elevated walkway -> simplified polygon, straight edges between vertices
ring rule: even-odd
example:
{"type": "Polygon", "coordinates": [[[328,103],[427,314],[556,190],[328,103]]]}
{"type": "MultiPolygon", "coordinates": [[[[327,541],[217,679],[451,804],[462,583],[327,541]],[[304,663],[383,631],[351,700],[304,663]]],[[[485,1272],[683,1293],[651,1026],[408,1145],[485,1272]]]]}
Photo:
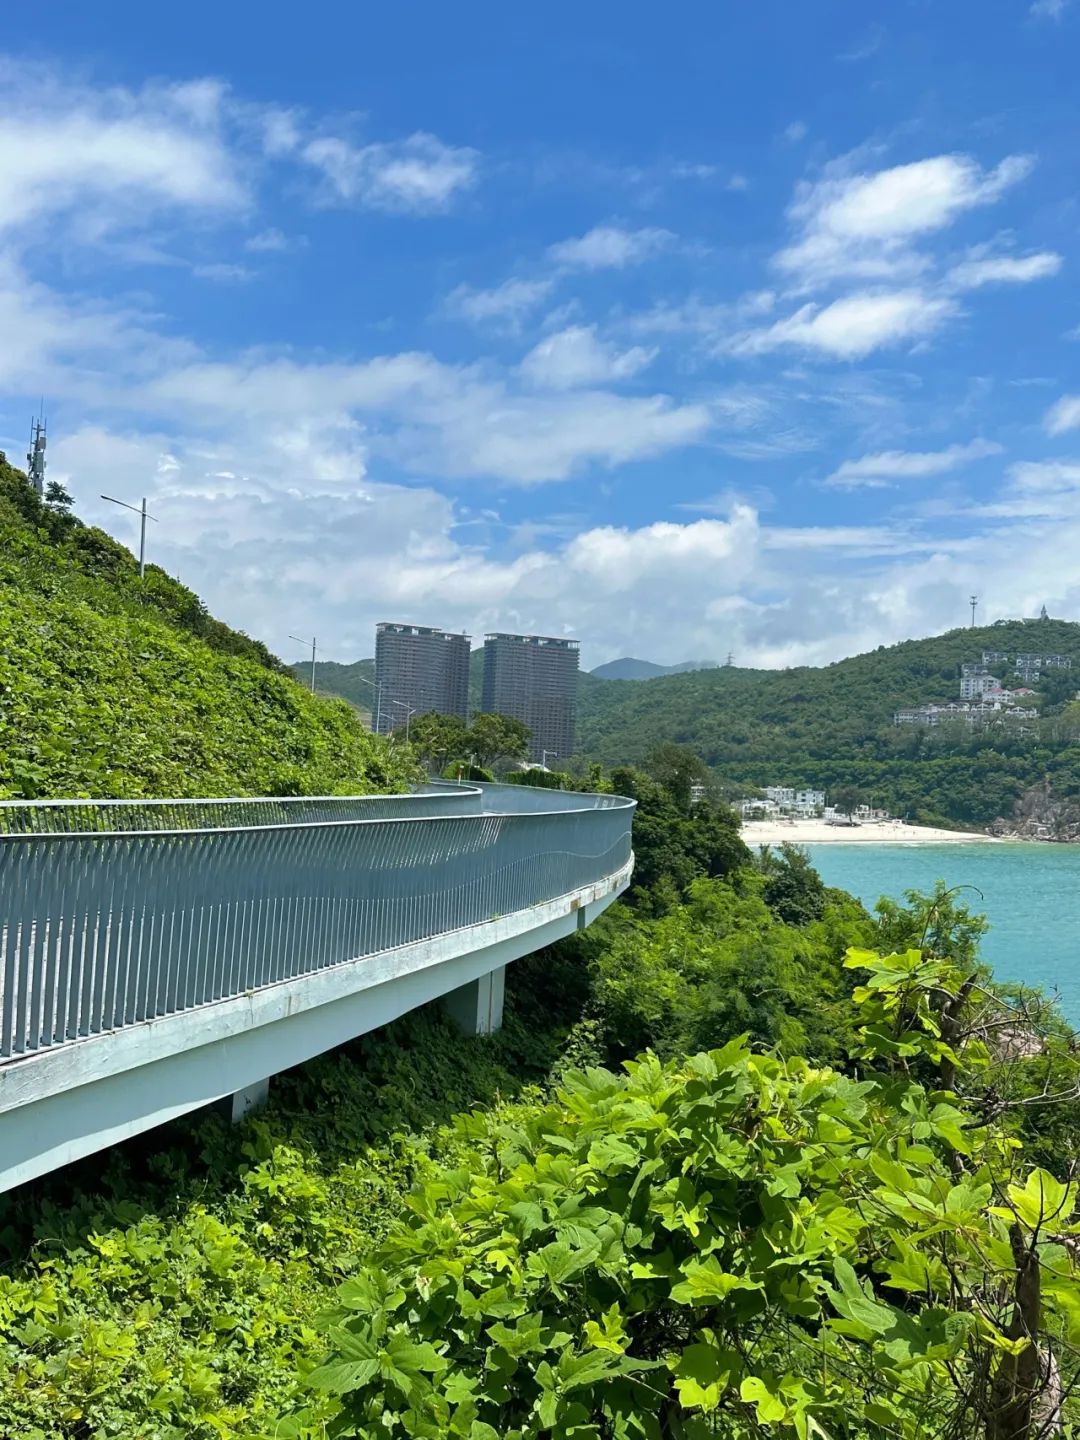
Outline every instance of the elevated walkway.
{"type": "Polygon", "coordinates": [[[478,1034],[501,1024],[504,965],[590,923],[630,883],[632,802],[615,796],[569,794],[517,786],[430,786],[405,796],[122,802],[0,802],[0,1192],[216,1100],[238,1115],[265,1095],[269,1077],[441,996],[465,1029],[478,1034]]]}

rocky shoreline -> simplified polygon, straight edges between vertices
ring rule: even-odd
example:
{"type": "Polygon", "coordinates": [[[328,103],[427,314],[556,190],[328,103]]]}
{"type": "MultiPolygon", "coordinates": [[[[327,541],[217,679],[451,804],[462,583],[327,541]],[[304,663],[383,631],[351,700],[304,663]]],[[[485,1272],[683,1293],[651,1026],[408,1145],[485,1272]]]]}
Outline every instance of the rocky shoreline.
{"type": "Polygon", "coordinates": [[[986,830],[993,837],[1006,840],[1054,843],[1080,843],[1080,797],[1062,797],[1054,795],[1048,783],[1030,789],[1018,800],[1012,818],[999,817],[986,830]]]}

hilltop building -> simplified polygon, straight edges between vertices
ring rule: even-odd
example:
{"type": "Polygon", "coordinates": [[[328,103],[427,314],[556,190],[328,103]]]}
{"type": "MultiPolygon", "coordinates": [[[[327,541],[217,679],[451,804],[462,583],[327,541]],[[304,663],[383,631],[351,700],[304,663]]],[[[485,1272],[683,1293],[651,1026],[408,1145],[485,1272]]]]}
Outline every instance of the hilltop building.
{"type": "Polygon", "coordinates": [[[376,628],[375,680],[378,701],[373,711],[379,732],[385,734],[404,723],[409,714],[436,713],[455,716],[464,721],[468,719],[468,694],[470,643],[468,635],[446,632],[438,628],[393,622],[380,622],[376,628]]]}
{"type": "MultiPolygon", "coordinates": [[[[1011,705],[998,698],[985,695],[976,705],[953,702],[946,705],[931,704],[900,709],[894,715],[894,725],[932,727],[950,723],[962,723],[974,728],[994,723],[1020,724],[1021,733],[1029,733],[1030,727],[1025,723],[1038,718],[1037,708],[1011,705]]],[[[1001,692],[1012,696],[1022,692],[1001,692]]]]}
{"type": "Polygon", "coordinates": [[[1043,669],[1071,669],[1071,658],[1060,654],[1041,655],[1032,653],[1025,653],[1016,655],[1014,670],[1024,681],[1037,681],[1043,669]]]}
{"type": "Polygon", "coordinates": [[[530,758],[545,764],[547,754],[566,761],[574,752],[575,742],[579,661],[579,641],[545,636],[492,633],[485,636],[482,711],[510,716],[525,723],[531,731],[530,758]]]}
{"type": "Polygon", "coordinates": [[[962,699],[973,699],[978,698],[989,692],[1001,689],[1001,679],[983,671],[983,673],[963,675],[960,682],[960,695],[962,699]]]}

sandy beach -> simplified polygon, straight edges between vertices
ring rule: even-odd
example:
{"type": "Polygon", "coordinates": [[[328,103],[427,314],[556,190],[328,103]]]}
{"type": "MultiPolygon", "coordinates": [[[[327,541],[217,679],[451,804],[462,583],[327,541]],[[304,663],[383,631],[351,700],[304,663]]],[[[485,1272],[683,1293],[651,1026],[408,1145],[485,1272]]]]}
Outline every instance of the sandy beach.
{"type": "Polygon", "coordinates": [[[920,845],[950,843],[977,843],[998,844],[1002,842],[996,838],[981,833],[963,832],[906,824],[898,820],[860,823],[857,827],[833,826],[820,819],[797,819],[792,821],[768,820],[744,821],[741,827],[741,837],[750,846],[792,844],[862,843],[898,845],[920,845]]]}

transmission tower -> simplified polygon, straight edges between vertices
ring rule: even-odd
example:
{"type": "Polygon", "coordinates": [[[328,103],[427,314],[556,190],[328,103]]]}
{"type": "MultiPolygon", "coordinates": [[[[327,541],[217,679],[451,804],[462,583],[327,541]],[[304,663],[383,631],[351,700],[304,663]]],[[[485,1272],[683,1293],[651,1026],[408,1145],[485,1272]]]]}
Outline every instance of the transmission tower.
{"type": "Polygon", "coordinates": [[[734,664],[734,658],[733,653],[729,651],[725,663],[725,668],[733,668],[734,664]]]}
{"type": "Polygon", "coordinates": [[[39,498],[44,496],[46,459],[46,425],[43,417],[32,421],[30,448],[27,454],[27,475],[39,498]]]}

